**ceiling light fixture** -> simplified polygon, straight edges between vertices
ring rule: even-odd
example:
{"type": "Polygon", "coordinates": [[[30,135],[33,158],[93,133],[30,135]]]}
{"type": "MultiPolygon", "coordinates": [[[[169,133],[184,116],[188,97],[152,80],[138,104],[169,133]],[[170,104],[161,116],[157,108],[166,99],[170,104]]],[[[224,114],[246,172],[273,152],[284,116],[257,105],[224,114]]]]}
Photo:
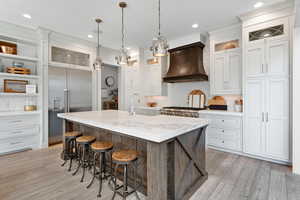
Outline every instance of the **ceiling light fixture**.
{"type": "Polygon", "coordinates": [[[199,27],[199,25],[195,23],[195,24],[192,25],[192,28],[196,28],[195,29],[199,27]]]}
{"type": "Polygon", "coordinates": [[[263,6],[265,4],[262,2],[258,2],[254,4],[254,8],[259,8],[263,6]]]}
{"type": "Polygon", "coordinates": [[[153,56],[158,57],[166,56],[167,55],[169,46],[166,38],[161,35],[161,17],[160,0],[158,0],[158,35],[157,37],[153,39],[152,46],[151,45],[150,49],[153,53],[153,56]]]}
{"type": "Polygon", "coordinates": [[[93,64],[94,71],[95,70],[99,70],[101,69],[103,62],[102,64],[102,60],[100,56],[100,47],[101,49],[100,42],[100,28],[99,30],[100,23],[103,21],[99,18],[98,18],[95,20],[97,24],[97,36],[98,34],[97,43],[97,53],[96,58],[93,64]]]}
{"type": "Polygon", "coordinates": [[[23,14],[23,17],[29,19],[31,19],[32,18],[30,14],[23,14]]]}
{"type": "Polygon", "coordinates": [[[93,38],[93,35],[89,34],[88,37],[89,38],[93,38]]]}
{"type": "Polygon", "coordinates": [[[120,52],[120,55],[116,57],[116,60],[119,65],[128,65],[130,57],[130,55],[129,57],[125,48],[124,41],[124,8],[128,7],[126,2],[121,2],[120,1],[119,6],[122,10],[122,44],[120,52]]]}

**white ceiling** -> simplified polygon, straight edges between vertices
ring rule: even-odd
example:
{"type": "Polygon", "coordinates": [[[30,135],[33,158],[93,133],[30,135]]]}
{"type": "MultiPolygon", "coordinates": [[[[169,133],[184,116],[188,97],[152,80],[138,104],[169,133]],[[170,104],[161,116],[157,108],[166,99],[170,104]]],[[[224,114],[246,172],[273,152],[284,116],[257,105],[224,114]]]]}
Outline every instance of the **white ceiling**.
{"type": "MultiPolygon", "coordinates": [[[[103,32],[102,37],[102,44],[109,47],[116,48],[120,47],[121,36],[120,38],[121,12],[117,0],[1,0],[0,7],[0,20],[35,28],[39,26],[51,29],[52,30],[88,40],[96,40],[87,38],[88,34],[94,33],[96,25],[93,18],[98,17],[102,18],[104,22],[101,28],[103,32]],[[28,12],[32,17],[31,21],[21,15],[28,12]]],[[[253,5],[258,1],[263,1],[267,5],[284,1],[286,0],[161,0],[162,18],[162,33],[170,39],[179,37],[197,32],[206,32],[238,22],[237,16],[246,12],[253,10],[253,5]],[[199,24],[199,29],[192,29],[191,26],[194,22],[199,24]]],[[[125,11],[126,38],[128,46],[148,46],[157,30],[157,0],[126,0],[128,7],[125,11]]]]}

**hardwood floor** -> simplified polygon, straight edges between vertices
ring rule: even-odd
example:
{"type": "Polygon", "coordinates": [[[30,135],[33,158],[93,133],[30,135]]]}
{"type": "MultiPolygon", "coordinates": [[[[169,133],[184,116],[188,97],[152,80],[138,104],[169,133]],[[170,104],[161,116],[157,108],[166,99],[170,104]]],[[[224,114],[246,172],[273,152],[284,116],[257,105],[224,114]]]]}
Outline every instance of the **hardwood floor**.
{"type": "MultiPolygon", "coordinates": [[[[288,167],[236,155],[212,150],[208,150],[207,155],[207,170],[209,174],[209,178],[199,190],[194,195],[190,200],[300,200],[300,176],[293,175],[288,167]]],[[[50,148],[13,154],[0,157],[0,200],[83,200],[96,200],[98,185],[96,181],[90,189],[85,189],[91,176],[88,172],[84,183],[79,182],[80,178],[79,175],[73,176],[67,171],[67,167],[60,167],[61,161],[59,157],[61,150],[61,146],[59,145],[50,148]]],[[[112,194],[105,181],[102,199],[106,200],[111,199],[112,194]]],[[[134,195],[127,199],[135,199],[134,195]]],[[[146,199],[142,195],[141,199],[146,199]]]]}

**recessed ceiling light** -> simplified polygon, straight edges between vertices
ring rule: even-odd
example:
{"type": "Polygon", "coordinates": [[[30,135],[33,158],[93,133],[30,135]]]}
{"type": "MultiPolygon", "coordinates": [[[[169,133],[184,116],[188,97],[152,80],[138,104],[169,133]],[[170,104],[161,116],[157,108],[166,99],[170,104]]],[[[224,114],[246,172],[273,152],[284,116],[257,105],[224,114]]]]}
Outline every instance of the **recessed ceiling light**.
{"type": "Polygon", "coordinates": [[[198,28],[200,26],[198,24],[194,24],[193,23],[192,28],[198,28]]]}
{"type": "Polygon", "coordinates": [[[30,14],[23,14],[23,18],[24,17],[28,19],[31,19],[32,18],[30,14]]]}
{"type": "Polygon", "coordinates": [[[88,37],[89,38],[93,38],[93,35],[89,34],[88,37]]]}
{"type": "Polygon", "coordinates": [[[259,8],[263,6],[264,4],[264,2],[258,2],[254,4],[254,8],[259,8]]]}
{"type": "Polygon", "coordinates": [[[129,50],[132,48],[128,47],[125,49],[129,50]]]}

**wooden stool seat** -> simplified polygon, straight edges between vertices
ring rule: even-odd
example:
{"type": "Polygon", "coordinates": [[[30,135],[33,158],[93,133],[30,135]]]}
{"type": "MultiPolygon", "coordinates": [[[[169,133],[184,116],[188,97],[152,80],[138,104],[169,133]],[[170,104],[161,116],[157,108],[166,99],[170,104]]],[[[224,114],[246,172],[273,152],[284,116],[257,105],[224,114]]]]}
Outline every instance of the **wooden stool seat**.
{"type": "Polygon", "coordinates": [[[76,141],[79,143],[90,143],[96,140],[96,137],[94,136],[83,136],[76,138],[76,141]]]}
{"type": "Polygon", "coordinates": [[[137,159],[138,153],[136,151],[132,150],[121,150],[119,151],[113,152],[112,157],[115,161],[122,162],[128,162],[133,161],[137,159]]]}
{"type": "Polygon", "coordinates": [[[79,132],[77,131],[73,131],[71,132],[67,132],[65,133],[65,137],[77,137],[83,135],[79,132]]]}
{"type": "Polygon", "coordinates": [[[98,151],[101,151],[108,150],[113,148],[113,144],[112,142],[104,141],[97,141],[93,143],[92,144],[91,146],[92,150],[98,151]]]}

